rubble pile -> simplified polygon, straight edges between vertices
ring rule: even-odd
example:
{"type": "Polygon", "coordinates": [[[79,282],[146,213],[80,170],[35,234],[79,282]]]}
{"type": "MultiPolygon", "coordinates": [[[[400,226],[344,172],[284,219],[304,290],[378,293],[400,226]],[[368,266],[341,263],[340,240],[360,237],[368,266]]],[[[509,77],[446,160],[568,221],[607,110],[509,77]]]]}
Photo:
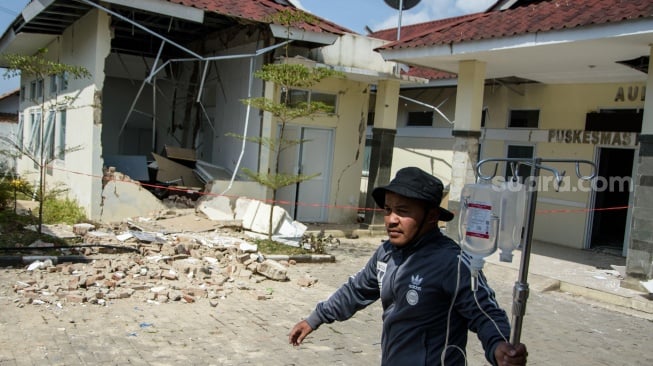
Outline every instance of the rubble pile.
{"type": "MultiPolygon", "coordinates": [[[[26,304],[49,304],[59,306],[68,303],[84,303],[105,305],[110,301],[127,298],[137,298],[147,302],[164,303],[174,301],[193,303],[206,298],[211,306],[216,306],[219,299],[227,296],[234,291],[250,291],[258,299],[268,299],[271,295],[256,284],[266,280],[287,281],[287,268],[293,261],[277,261],[266,258],[257,251],[257,246],[241,237],[242,233],[232,228],[215,229],[209,232],[180,232],[172,233],[150,232],[134,229],[140,224],[127,221],[115,227],[97,230],[90,224],[76,225],[72,231],[83,238],[84,245],[65,250],[65,254],[79,253],[87,261],[61,262],[56,258],[65,258],[73,256],[53,257],[44,257],[25,266],[12,288],[19,296],[16,301],[20,307],[26,304]]],[[[313,285],[304,279],[304,286],[313,285]]]]}

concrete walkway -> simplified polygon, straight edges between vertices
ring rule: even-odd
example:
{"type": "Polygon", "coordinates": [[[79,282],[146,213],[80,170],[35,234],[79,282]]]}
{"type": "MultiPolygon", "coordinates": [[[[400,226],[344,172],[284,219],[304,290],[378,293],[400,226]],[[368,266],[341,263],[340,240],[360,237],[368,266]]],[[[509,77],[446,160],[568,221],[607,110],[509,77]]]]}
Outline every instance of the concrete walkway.
{"type": "MultiPolygon", "coordinates": [[[[621,286],[622,274],[619,270],[625,268],[626,257],[598,251],[576,249],[539,241],[532,241],[527,280],[531,291],[558,291],[565,292],[599,302],[625,310],[633,310],[646,313],[653,319],[653,298],[647,293],[626,288],[621,286]]],[[[384,234],[361,229],[358,224],[342,225],[331,225],[316,224],[308,226],[308,232],[316,233],[323,229],[327,235],[338,237],[369,237],[380,242],[385,239],[384,234]]],[[[523,253],[517,249],[513,253],[513,261],[509,263],[499,261],[499,251],[486,258],[485,271],[490,271],[493,266],[497,266],[513,270],[515,282],[519,279],[519,272],[523,253]]]]}

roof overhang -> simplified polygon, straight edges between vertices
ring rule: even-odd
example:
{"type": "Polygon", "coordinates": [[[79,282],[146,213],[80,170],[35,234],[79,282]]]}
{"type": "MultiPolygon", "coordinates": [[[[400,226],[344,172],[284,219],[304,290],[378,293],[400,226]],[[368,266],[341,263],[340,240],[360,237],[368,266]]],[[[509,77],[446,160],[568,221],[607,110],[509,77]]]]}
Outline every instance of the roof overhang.
{"type": "Polygon", "coordinates": [[[648,18],[558,31],[532,33],[508,37],[441,45],[405,48],[384,49],[378,50],[385,60],[432,68],[457,74],[460,61],[473,60],[483,61],[486,65],[486,79],[514,76],[543,83],[587,83],[610,82],[632,82],[645,81],[648,75],[618,62],[650,55],[650,49],[653,42],[653,19],[648,18]]]}
{"type": "Polygon", "coordinates": [[[270,24],[270,28],[273,36],[277,38],[308,42],[320,45],[332,45],[339,37],[339,35],[323,32],[312,32],[296,28],[292,28],[288,29],[287,27],[275,24],[270,24]]]}
{"type": "Polygon", "coordinates": [[[397,81],[401,84],[408,85],[422,85],[428,83],[427,79],[395,73],[387,73],[347,66],[326,64],[302,57],[293,57],[289,58],[284,58],[280,61],[291,64],[301,64],[310,68],[317,68],[321,67],[330,69],[342,73],[346,79],[370,84],[374,84],[384,80],[393,80],[397,81]]]}

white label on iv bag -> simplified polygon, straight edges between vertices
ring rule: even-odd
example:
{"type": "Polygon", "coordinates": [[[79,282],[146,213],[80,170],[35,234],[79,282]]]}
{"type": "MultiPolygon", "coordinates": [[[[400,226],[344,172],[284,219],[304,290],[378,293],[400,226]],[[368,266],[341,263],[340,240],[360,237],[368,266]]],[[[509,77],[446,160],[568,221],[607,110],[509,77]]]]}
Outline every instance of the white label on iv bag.
{"type": "Polygon", "coordinates": [[[485,239],[489,239],[490,222],[492,210],[492,206],[482,202],[469,202],[467,207],[466,234],[468,236],[476,237],[485,239]]]}

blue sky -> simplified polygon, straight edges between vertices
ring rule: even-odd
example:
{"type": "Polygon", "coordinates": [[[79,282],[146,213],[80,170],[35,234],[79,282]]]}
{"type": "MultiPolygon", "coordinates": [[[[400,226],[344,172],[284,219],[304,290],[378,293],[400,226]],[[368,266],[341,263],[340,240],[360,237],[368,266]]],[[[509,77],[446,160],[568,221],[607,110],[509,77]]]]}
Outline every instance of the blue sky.
{"type": "MultiPolygon", "coordinates": [[[[375,31],[382,29],[397,27],[399,12],[386,4],[384,0],[290,0],[298,7],[321,17],[327,19],[361,34],[366,34],[366,26],[375,31]]],[[[416,6],[402,13],[402,25],[406,25],[482,11],[484,11],[497,0],[421,0],[416,6]]],[[[2,0],[0,4],[0,28],[3,33],[30,0],[2,0]]],[[[18,87],[18,82],[15,78],[7,80],[3,77],[5,69],[0,69],[0,95],[18,87]]]]}
{"type": "MultiPolygon", "coordinates": [[[[297,6],[305,10],[362,34],[366,34],[365,26],[367,26],[374,31],[397,27],[399,12],[391,7],[383,0],[289,0],[297,6]]],[[[402,25],[407,25],[483,11],[496,2],[496,0],[422,0],[414,7],[402,13],[402,25]]]]}

